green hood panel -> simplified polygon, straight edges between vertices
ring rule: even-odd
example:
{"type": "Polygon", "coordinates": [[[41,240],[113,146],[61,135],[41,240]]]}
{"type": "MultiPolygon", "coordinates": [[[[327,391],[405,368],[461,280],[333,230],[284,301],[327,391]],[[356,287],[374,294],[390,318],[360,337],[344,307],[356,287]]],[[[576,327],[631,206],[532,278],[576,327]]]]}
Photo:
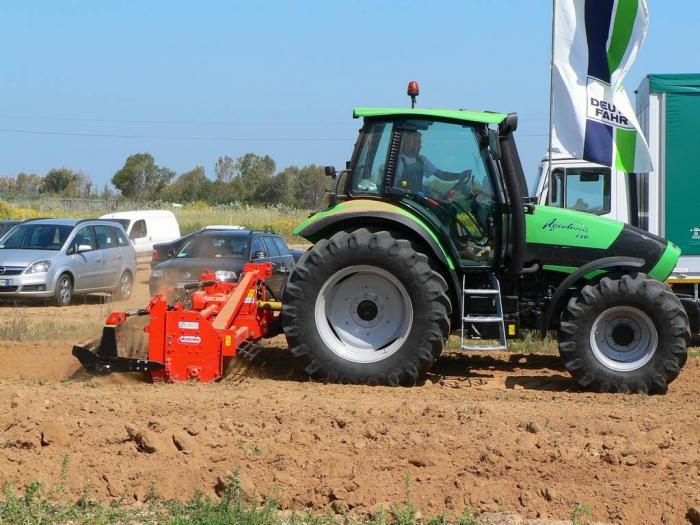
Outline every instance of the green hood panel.
{"type": "MultiPolygon", "coordinates": [[[[577,211],[545,206],[537,206],[533,215],[526,215],[526,262],[539,262],[544,270],[566,273],[571,273],[589,262],[608,257],[642,258],[645,263],[641,270],[656,279],[663,281],[668,277],[678,261],[681,252],[678,247],[664,239],[638,228],[616,221],[577,211]]],[[[588,280],[597,276],[601,272],[595,271],[585,276],[588,280]]]]}
{"type": "Polygon", "coordinates": [[[623,223],[589,214],[572,210],[546,206],[536,206],[534,214],[526,214],[526,242],[533,243],[588,248],[607,249],[617,238],[624,227],[623,223]]]}
{"type": "Polygon", "coordinates": [[[410,228],[420,235],[437,253],[445,264],[451,269],[455,269],[454,259],[432,229],[417,215],[394,204],[374,199],[364,199],[360,198],[340,203],[333,207],[312,215],[303,223],[293,230],[293,233],[315,243],[324,236],[329,229],[335,229],[333,225],[342,220],[365,221],[373,219],[394,220],[410,228]]]}

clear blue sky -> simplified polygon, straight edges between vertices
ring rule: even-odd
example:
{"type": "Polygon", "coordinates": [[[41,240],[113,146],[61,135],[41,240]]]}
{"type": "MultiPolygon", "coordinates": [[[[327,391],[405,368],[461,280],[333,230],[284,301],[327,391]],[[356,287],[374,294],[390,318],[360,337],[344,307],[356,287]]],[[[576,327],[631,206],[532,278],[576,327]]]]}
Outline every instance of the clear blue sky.
{"type": "MultiPolygon", "coordinates": [[[[214,2],[155,1],[5,1],[0,16],[0,45],[4,52],[0,81],[0,175],[14,175],[22,170],[44,175],[50,168],[64,166],[85,171],[100,188],[133,152],[151,152],[157,163],[181,172],[202,164],[211,178],[217,157],[225,154],[235,157],[249,151],[273,156],[279,169],[289,164],[342,164],[349,158],[359,124],[350,117],[353,106],[408,105],[405,89],[408,79],[421,82],[420,106],[515,111],[522,116],[517,140],[528,179],[532,181],[547,143],[551,2],[546,0],[379,1],[214,2]]],[[[647,40],[625,83],[631,96],[645,73],[700,72],[700,54],[696,40],[700,24],[700,2],[689,0],[649,0],[650,28],[647,40]]]]}

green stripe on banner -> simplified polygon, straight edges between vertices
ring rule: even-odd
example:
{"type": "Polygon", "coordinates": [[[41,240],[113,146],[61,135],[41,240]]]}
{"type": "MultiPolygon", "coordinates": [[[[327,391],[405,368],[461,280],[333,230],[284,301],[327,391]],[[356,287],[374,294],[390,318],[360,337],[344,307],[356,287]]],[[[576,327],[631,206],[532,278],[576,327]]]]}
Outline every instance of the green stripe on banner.
{"type": "Polygon", "coordinates": [[[611,74],[618,68],[627,50],[631,37],[636,17],[638,6],[638,0],[618,0],[613,29],[610,40],[607,53],[607,58],[609,70],[611,74]]]}
{"type": "Polygon", "coordinates": [[[636,130],[618,129],[615,129],[615,158],[616,168],[620,171],[628,173],[634,172],[635,160],[635,155],[637,136],[636,130]]]}

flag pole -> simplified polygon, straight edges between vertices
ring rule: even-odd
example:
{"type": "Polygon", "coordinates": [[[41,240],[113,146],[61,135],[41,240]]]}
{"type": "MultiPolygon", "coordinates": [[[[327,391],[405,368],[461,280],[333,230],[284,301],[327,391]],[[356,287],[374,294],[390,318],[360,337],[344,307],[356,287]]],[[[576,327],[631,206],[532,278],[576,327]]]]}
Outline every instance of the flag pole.
{"type": "Polygon", "coordinates": [[[553,133],[553,89],[554,67],[554,56],[555,34],[555,22],[556,0],[552,0],[552,18],[551,41],[550,72],[549,106],[549,122],[548,145],[548,155],[547,178],[544,185],[548,186],[550,182],[551,178],[552,151],[553,133]]]}

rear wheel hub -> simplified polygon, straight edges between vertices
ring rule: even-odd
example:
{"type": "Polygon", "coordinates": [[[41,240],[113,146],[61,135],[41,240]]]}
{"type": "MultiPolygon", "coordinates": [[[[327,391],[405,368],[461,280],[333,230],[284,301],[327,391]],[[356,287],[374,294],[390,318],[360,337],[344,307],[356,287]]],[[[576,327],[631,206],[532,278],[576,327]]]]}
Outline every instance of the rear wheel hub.
{"type": "Polygon", "coordinates": [[[326,281],[318,294],[315,306],[315,319],[320,336],[331,351],[342,358],[358,363],[370,363],[382,360],[393,354],[403,345],[407,338],[413,323],[413,310],[410,298],[404,285],[391,273],[379,267],[368,265],[356,265],[339,270],[326,281]]]}

